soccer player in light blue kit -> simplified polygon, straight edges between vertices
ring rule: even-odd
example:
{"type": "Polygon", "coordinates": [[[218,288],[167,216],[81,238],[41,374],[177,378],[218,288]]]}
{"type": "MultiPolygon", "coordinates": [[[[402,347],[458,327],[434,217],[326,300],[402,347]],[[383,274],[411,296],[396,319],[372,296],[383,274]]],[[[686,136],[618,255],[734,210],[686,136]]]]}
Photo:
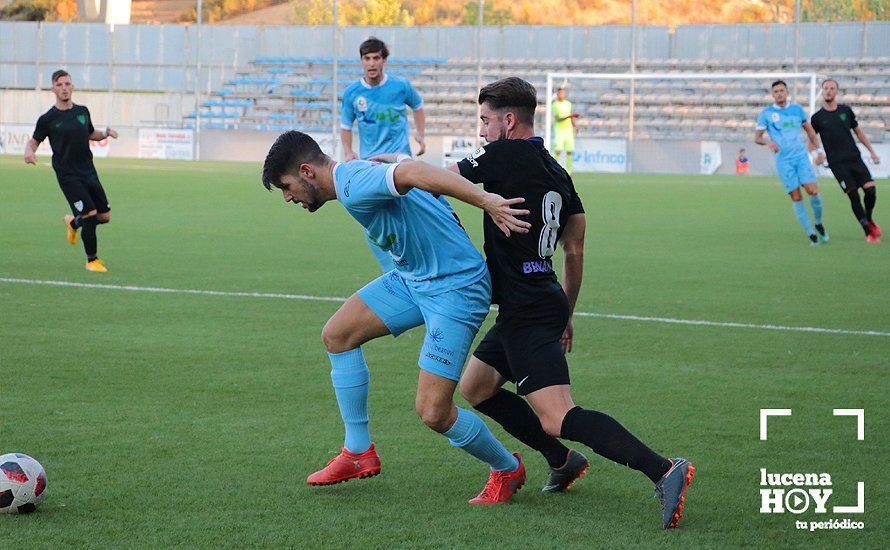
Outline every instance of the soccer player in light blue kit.
{"type": "Polygon", "coordinates": [[[346,432],[344,448],[325,468],[307,477],[309,485],[329,485],[380,474],[380,460],[370,438],[367,403],[370,373],[362,354],[362,344],[388,334],[396,336],[413,327],[427,326],[419,360],[420,371],[415,406],[418,414],[427,426],[447,437],[451,443],[490,465],[490,477],[483,492],[469,503],[489,502],[492,492],[510,496],[525,482],[525,469],[518,453],[510,454],[474,412],[454,406],[453,395],[472,341],[489,310],[491,284],[485,261],[472,244],[455,214],[434,195],[446,194],[485,210],[505,234],[528,231],[529,223],[514,218],[529,212],[511,207],[525,199],[508,199],[482,190],[455,173],[411,160],[391,165],[355,160],[340,165],[325,155],[310,136],[293,130],[281,135],[269,150],[263,169],[264,187],[281,189],[284,200],[314,212],[329,200],[339,200],[379,246],[389,252],[397,268],[380,276],[350,297],[328,321],[321,334],[332,365],[331,377],[346,432]]]}
{"type": "MultiPolygon", "coordinates": [[[[390,52],[384,42],[371,36],[361,44],[359,50],[364,77],[351,85],[345,90],[341,110],[341,140],[346,161],[358,158],[352,147],[353,134],[351,129],[357,120],[360,145],[360,159],[367,159],[379,154],[404,154],[411,156],[406,106],[412,110],[415,124],[415,140],[419,146],[417,156],[425,153],[425,117],[422,98],[407,79],[384,74],[384,67],[390,52]]],[[[394,269],[389,253],[368,238],[368,245],[384,272],[394,269]]]]}
{"type": "Polygon", "coordinates": [[[809,156],[808,151],[818,151],[817,163],[824,159],[816,134],[809,122],[805,112],[800,105],[788,102],[787,84],[779,79],[772,84],[771,91],[775,103],[761,112],[756,125],[755,143],[769,147],[775,153],[777,170],[781,181],[790,197],[795,215],[807,234],[812,246],[818,246],[820,242],[827,243],[829,236],[822,222],[823,204],[809,156]],[[800,191],[801,185],[807,192],[815,220],[815,224],[811,221],[800,191]],[[801,139],[801,127],[805,130],[809,138],[807,147],[801,139]],[[768,133],[769,139],[763,134],[768,133]]]}

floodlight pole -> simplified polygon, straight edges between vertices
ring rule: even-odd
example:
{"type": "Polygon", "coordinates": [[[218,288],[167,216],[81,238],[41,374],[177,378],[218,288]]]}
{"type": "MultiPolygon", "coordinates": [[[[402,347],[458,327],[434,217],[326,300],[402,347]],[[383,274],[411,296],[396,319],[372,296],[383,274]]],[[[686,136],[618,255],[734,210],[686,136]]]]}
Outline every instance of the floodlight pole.
{"type": "MultiPolygon", "coordinates": [[[[482,47],[483,21],[484,12],[483,11],[483,0],[478,0],[477,31],[476,51],[477,65],[476,70],[477,74],[476,83],[476,94],[477,98],[482,86],[482,47]]],[[[480,137],[481,127],[481,106],[476,100],[476,121],[475,144],[476,148],[480,147],[481,143],[480,137]]]]}
{"type": "Polygon", "coordinates": [[[546,83],[545,110],[545,148],[549,151],[551,146],[552,126],[553,121],[552,118],[552,109],[551,105],[553,100],[553,76],[548,73],[546,83]]]}
{"type": "Polygon", "coordinates": [[[332,117],[331,125],[332,131],[332,157],[338,160],[338,129],[339,125],[337,119],[339,97],[338,96],[338,70],[339,42],[338,9],[338,0],[333,0],[332,43],[333,58],[332,67],[332,105],[331,109],[332,117]]]}
{"type": "MultiPolygon", "coordinates": [[[[635,93],[636,79],[632,78],[630,84],[628,115],[628,139],[629,145],[626,157],[627,159],[627,172],[632,171],[632,151],[634,139],[635,121],[635,93]]],[[[636,74],[637,27],[636,12],[636,0],[632,0],[631,5],[631,48],[630,75],[636,74]]]]}
{"type": "Polygon", "coordinates": [[[195,130],[194,153],[194,160],[200,160],[200,134],[201,130],[200,95],[201,48],[202,9],[202,0],[197,0],[196,27],[196,57],[195,80],[195,130]]]}

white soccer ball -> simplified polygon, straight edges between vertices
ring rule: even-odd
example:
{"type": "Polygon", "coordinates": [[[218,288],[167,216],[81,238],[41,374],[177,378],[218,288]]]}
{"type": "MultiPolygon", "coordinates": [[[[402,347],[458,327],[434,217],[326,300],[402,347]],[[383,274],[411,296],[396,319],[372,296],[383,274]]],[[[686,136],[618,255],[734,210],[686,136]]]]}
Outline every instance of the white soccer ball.
{"type": "Polygon", "coordinates": [[[45,471],[39,462],[27,455],[19,453],[10,453],[0,456],[0,514],[22,514],[34,512],[38,505],[45,499],[47,483],[45,471]]]}

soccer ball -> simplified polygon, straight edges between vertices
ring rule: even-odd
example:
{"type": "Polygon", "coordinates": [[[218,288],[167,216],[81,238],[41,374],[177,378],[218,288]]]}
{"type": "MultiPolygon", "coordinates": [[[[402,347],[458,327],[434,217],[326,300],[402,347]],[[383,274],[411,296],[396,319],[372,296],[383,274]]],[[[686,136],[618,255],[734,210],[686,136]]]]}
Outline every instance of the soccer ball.
{"type": "Polygon", "coordinates": [[[0,514],[24,514],[33,512],[46,496],[46,475],[42,466],[34,459],[27,455],[19,453],[11,453],[0,456],[0,514]]]}

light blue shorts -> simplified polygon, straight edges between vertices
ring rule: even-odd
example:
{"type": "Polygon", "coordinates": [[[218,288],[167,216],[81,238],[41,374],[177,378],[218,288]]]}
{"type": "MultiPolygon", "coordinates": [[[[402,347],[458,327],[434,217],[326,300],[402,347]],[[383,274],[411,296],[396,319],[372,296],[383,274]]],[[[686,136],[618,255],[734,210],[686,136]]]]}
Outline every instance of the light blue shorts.
{"type": "Polygon", "coordinates": [[[805,155],[786,160],[777,160],[776,166],[781,181],[787,193],[789,193],[806,183],[815,183],[817,180],[812,165],[808,156],[805,155]]]}
{"type": "Polygon", "coordinates": [[[488,272],[475,283],[458,289],[446,291],[430,296],[413,291],[396,271],[389,271],[365,286],[356,293],[383,322],[394,336],[421,325],[426,325],[426,333],[418,361],[421,369],[445,378],[458,381],[472,343],[489,310],[491,295],[491,285],[488,272]]]}

